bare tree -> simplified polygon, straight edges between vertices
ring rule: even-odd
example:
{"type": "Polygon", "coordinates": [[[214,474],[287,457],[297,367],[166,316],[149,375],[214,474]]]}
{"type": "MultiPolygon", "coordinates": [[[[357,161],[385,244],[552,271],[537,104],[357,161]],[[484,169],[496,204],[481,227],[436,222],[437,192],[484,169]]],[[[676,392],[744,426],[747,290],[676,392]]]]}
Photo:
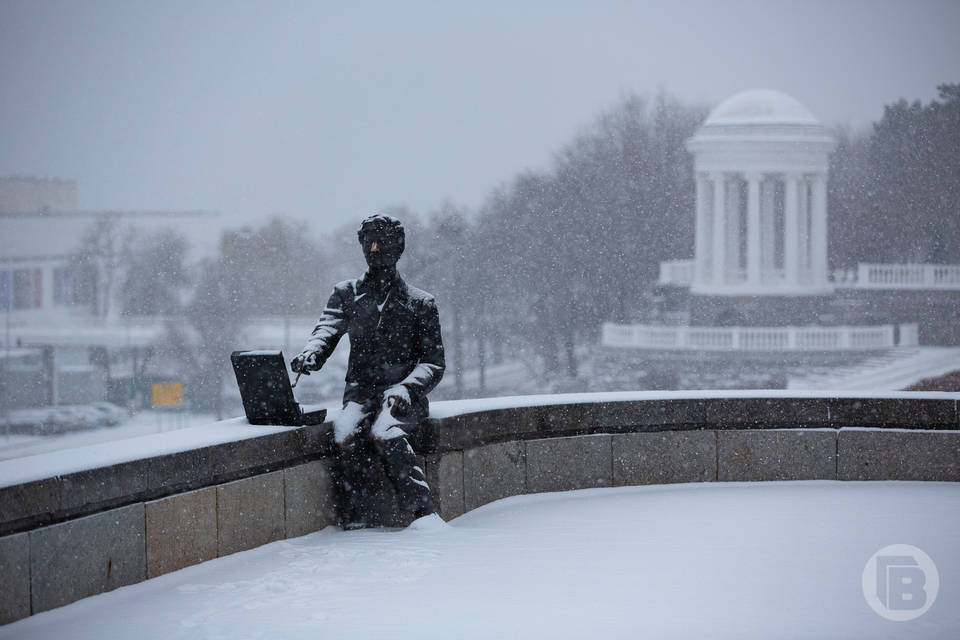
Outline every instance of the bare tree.
{"type": "Polygon", "coordinates": [[[190,283],[185,262],[189,244],[186,237],[176,229],[162,229],[157,231],[131,234],[129,242],[125,243],[122,261],[124,268],[117,298],[123,315],[131,316],[160,315],[177,315],[181,310],[181,292],[190,283]]]}
{"type": "Polygon", "coordinates": [[[71,258],[71,267],[76,275],[80,298],[91,301],[93,315],[99,318],[105,318],[110,315],[116,286],[120,279],[123,266],[124,246],[128,239],[116,217],[108,214],[97,217],[92,225],[84,235],[79,249],[71,258]]]}

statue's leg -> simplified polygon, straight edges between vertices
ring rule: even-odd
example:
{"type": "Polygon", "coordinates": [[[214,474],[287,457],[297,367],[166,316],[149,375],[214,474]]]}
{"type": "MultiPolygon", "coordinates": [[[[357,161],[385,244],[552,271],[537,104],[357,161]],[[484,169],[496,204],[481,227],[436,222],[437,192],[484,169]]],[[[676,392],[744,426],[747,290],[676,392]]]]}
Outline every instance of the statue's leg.
{"type": "Polygon", "coordinates": [[[334,482],[337,492],[337,500],[340,524],[345,528],[362,528],[374,522],[374,515],[371,510],[372,487],[375,480],[372,474],[374,451],[365,432],[369,427],[371,417],[360,404],[351,402],[346,404],[341,414],[334,422],[334,439],[339,453],[333,469],[334,482]]]}
{"type": "Polygon", "coordinates": [[[338,447],[338,455],[333,471],[334,481],[337,492],[338,520],[345,529],[361,528],[372,525],[376,519],[372,509],[373,497],[372,489],[375,479],[371,474],[373,458],[376,454],[368,443],[355,440],[348,445],[338,447]]]}
{"type": "Polygon", "coordinates": [[[413,513],[415,517],[420,517],[434,512],[429,490],[424,471],[419,464],[415,453],[408,441],[406,432],[401,428],[411,426],[410,422],[392,417],[388,408],[383,408],[371,429],[371,434],[375,448],[380,456],[387,474],[396,491],[400,509],[413,513]]]}

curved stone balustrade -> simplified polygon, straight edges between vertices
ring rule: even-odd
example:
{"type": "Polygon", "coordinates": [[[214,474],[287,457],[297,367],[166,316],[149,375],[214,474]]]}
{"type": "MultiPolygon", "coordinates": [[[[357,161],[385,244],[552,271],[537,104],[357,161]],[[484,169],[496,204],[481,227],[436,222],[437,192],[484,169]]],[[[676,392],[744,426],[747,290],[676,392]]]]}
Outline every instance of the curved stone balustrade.
{"type": "MultiPolygon", "coordinates": [[[[960,394],[895,394],[889,398],[848,395],[820,396],[782,392],[746,392],[722,394],[672,392],[641,394],[582,394],[547,398],[513,398],[435,404],[434,415],[414,438],[441,514],[446,520],[494,500],[517,494],[595,487],[682,482],[827,479],[960,481],[960,394]]],[[[0,567],[6,583],[0,601],[0,624],[216,557],[317,530],[334,523],[332,489],[329,478],[332,447],[329,423],[90,469],[0,488],[0,567]]],[[[382,525],[406,524],[392,503],[392,490],[385,484],[379,509],[382,525]]]]}

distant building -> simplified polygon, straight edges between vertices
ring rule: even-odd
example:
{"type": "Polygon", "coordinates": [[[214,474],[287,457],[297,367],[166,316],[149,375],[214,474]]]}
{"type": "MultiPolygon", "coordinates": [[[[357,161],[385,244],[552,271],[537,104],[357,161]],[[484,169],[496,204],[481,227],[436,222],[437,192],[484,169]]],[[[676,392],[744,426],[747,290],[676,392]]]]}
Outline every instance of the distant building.
{"type": "Polygon", "coordinates": [[[77,183],[64,180],[15,177],[0,179],[0,323],[0,348],[5,354],[0,372],[0,384],[6,391],[0,399],[8,407],[77,403],[107,398],[122,399],[128,395],[139,364],[165,330],[162,318],[121,318],[115,304],[107,314],[100,313],[98,281],[89,264],[82,266],[75,260],[84,238],[97,224],[110,223],[120,238],[132,230],[147,231],[173,227],[192,240],[214,238],[217,214],[208,212],[134,212],[77,210],[77,183]]]}
{"type": "Polygon", "coordinates": [[[830,273],[827,251],[827,199],[828,157],[835,144],[832,135],[797,99],[773,90],[749,90],[728,98],[715,107],[686,146],[694,155],[696,190],[695,257],[661,263],[658,292],[661,324],[603,326],[603,345],[612,347],[675,351],[760,353],[869,351],[922,344],[960,345],[960,265],[898,264],[860,264],[856,270],[830,273]]]}

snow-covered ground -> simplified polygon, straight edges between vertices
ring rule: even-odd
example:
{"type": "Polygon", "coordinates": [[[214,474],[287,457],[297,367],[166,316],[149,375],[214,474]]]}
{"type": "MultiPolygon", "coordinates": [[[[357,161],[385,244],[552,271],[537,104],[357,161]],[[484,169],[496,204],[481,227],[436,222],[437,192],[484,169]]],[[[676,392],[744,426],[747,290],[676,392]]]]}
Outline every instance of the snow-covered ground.
{"type": "Polygon", "coordinates": [[[823,390],[842,389],[854,391],[881,391],[907,388],[925,378],[934,378],[960,369],[960,347],[927,347],[893,350],[848,367],[837,367],[811,372],[788,379],[787,388],[791,390],[823,390]]]}
{"type": "Polygon", "coordinates": [[[86,600],[0,628],[0,638],[150,639],[355,638],[693,638],[960,638],[960,485],[948,483],[865,483],[817,482],[706,484],[599,489],[515,497],[490,504],[433,529],[344,532],[333,528],[209,562],[86,600]],[[867,606],[861,584],[865,565],[876,551],[898,542],[917,546],[934,560],[940,576],[939,594],[928,611],[913,621],[892,623],[867,606]]]}

